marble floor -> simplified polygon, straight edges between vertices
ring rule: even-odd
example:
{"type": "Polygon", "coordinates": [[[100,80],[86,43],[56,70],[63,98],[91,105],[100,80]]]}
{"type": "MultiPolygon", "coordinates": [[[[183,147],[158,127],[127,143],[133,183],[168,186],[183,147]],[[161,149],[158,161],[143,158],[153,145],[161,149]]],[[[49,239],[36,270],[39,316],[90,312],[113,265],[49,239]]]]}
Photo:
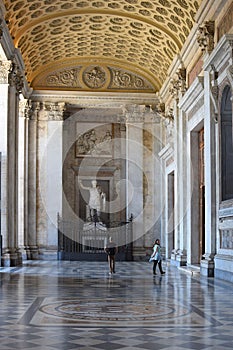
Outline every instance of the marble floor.
{"type": "Polygon", "coordinates": [[[180,350],[184,349],[219,350],[233,349],[233,283],[217,280],[211,278],[207,279],[197,274],[192,276],[173,267],[164,265],[165,275],[152,276],[152,265],[146,262],[116,262],[116,274],[109,275],[107,262],[33,261],[25,261],[22,267],[0,268],[0,350],[24,349],[29,350],[69,350],[73,349],[92,350],[154,350],[165,349],[180,350]]]}

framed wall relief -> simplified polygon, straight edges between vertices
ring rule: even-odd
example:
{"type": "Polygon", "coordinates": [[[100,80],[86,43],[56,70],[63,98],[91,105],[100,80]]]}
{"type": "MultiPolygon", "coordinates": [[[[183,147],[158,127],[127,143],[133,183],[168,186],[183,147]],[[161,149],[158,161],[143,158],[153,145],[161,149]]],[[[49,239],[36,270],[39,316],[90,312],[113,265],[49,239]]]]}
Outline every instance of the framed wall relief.
{"type": "Polygon", "coordinates": [[[80,123],[80,122],[76,124],[76,130],[77,134],[76,141],[76,157],[104,157],[111,158],[113,153],[113,124],[105,124],[97,126],[96,124],[88,123],[80,123]]]}

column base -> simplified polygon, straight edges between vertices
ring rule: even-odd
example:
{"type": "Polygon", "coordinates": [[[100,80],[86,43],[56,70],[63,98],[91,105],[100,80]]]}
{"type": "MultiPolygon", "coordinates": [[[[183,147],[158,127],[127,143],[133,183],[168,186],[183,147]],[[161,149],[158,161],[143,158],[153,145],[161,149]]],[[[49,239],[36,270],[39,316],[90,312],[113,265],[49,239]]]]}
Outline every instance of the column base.
{"type": "Polygon", "coordinates": [[[185,266],[187,265],[187,257],[185,253],[184,255],[184,252],[180,250],[175,250],[175,249],[172,251],[170,263],[173,267],[174,266],[178,267],[185,266]]]}
{"type": "Polygon", "coordinates": [[[38,260],[39,258],[39,250],[37,246],[31,246],[29,247],[25,247],[26,255],[27,256],[27,260],[38,260]]]}
{"type": "Polygon", "coordinates": [[[3,253],[1,260],[1,266],[6,267],[10,267],[21,266],[22,264],[22,254],[17,252],[18,253],[3,253]]]}
{"type": "Polygon", "coordinates": [[[215,265],[214,267],[214,262],[213,260],[203,259],[205,260],[201,260],[200,269],[200,274],[207,277],[214,277],[214,271],[215,265]]]}

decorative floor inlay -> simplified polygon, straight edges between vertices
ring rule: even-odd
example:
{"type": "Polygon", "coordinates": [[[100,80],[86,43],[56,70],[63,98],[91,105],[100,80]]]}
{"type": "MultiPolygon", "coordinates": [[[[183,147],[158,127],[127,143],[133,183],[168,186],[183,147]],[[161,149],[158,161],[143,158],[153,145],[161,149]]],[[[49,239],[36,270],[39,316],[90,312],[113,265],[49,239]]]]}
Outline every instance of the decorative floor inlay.
{"type": "Polygon", "coordinates": [[[144,326],[148,327],[161,326],[177,326],[181,324],[188,326],[208,326],[213,324],[210,320],[204,319],[199,313],[194,311],[192,307],[187,308],[177,303],[146,301],[143,299],[136,298],[122,302],[121,298],[107,298],[104,300],[100,298],[93,298],[90,300],[87,298],[68,299],[58,300],[55,298],[45,298],[36,300],[32,308],[34,311],[31,318],[26,315],[21,319],[20,323],[27,324],[40,326],[44,325],[53,326],[63,325],[64,326],[74,325],[83,326],[115,326],[119,327],[130,326],[144,326]]]}
{"type": "Polygon", "coordinates": [[[84,262],[26,261],[22,267],[14,268],[0,268],[0,350],[110,350],[220,350],[233,349],[233,313],[233,284],[215,279],[189,275],[163,263],[166,274],[153,276],[151,263],[145,262],[117,262],[117,270],[115,275],[109,275],[107,262],[84,262]]]}

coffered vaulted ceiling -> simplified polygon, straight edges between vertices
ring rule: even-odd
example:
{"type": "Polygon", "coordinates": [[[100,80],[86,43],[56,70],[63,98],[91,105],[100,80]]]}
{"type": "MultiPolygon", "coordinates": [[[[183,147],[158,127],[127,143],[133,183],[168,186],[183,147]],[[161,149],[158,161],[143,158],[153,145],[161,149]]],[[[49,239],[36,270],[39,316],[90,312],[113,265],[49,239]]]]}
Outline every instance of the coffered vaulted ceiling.
{"type": "Polygon", "coordinates": [[[21,51],[29,84],[35,89],[91,91],[106,91],[157,92],[166,78],[168,69],[174,57],[181,49],[194,23],[194,18],[202,0],[153,0],[149,1],[135,0],[106,0],[100,1],[82,0],[4,0],[7,23],[15,44],[21,51]]]}

